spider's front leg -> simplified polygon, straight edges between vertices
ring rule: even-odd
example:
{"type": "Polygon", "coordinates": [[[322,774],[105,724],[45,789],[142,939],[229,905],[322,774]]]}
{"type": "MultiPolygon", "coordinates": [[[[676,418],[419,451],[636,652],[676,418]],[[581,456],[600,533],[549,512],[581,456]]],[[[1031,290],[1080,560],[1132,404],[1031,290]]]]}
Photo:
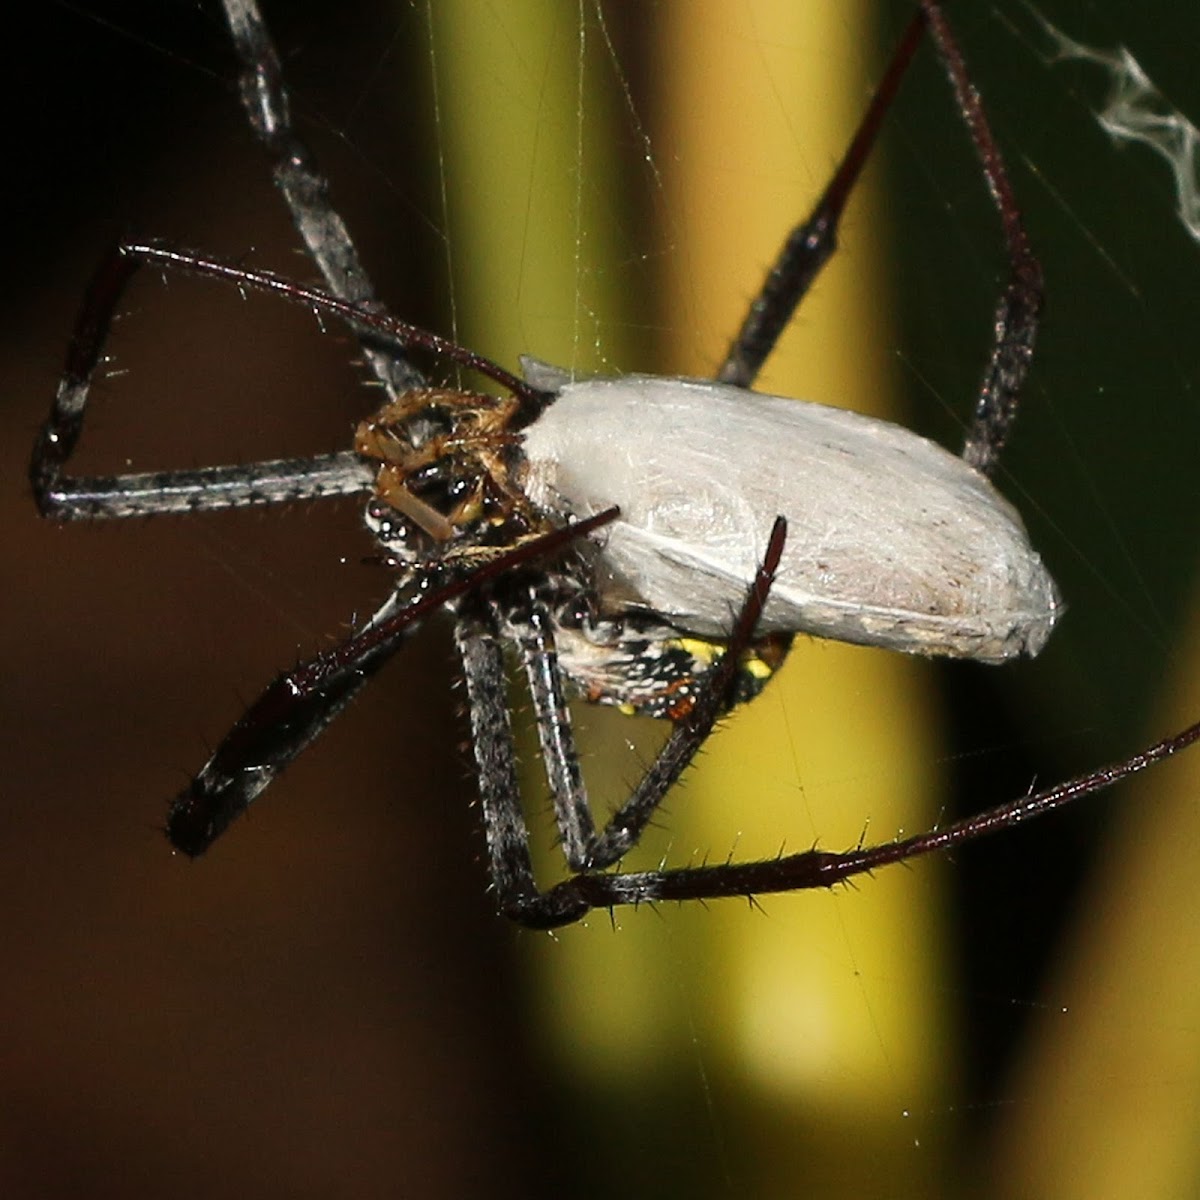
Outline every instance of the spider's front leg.
{"type": "Polygon", "coordinates": [[[105,362],[104,351],[116,309],[128,285],[145,258],[130,247],[117,246],[104,258],[89,284],[68,347],[64,369],[49,416],[34,445],[29,476],[40,513],[58,520],[123,517],[207,511],[371,491],[373,474],[354,453],[343,452],[302,459],[280,459],[240,465],[95,477],[70,477],[63,472],[81,436],[87,402],[97,369],[105,362]]]}
{"type": "Polygon", "coordinates": [[[551,398],[480,355],[389,314],[377,306],[351,302],[275,275],[160,245],[131,243],[116,246],[103,260],[88,287],[69,345],[63,375],[48,419],[35,442],[30,469],[31,484],[41,513],[62,520],[208,511],[374,491],[376,470],[353,450],[299,459],[270,460],[252,464],[74,479],[62,473],[79,440],[92,381],[101,362],[117,305],[137,270],[144,265],[213,280],[278,298],[338,318],[358,333],[396,352],[416,345],[479,372],[512,391],[530,419],[544,408],[551,398]]]}
{"type": "Polygon", "coordinates": [[[405,606],[394,592],[362,631],[342,645],[276,678],[233,726],[198,773],[170,805],[165,833],[174,848],[192,858],[202,854],[277,776],[316,739],[398,649],[422,613],[416,603],[405,606]],[[386,640],[365,641],[369,634],[391,625],[396,631],[386,640]]]}
{"type": "Polygon", "coordinates": [[[364,629],[339,645],[276,677],[221,741],[212,756],[170,807],[166,835],[177,850],[194,857],[206,851],[236,817],[340,714],[370,677],[388,661],[427,615],[531,560],[554,553],[615,519],[618,510],[612,508],[589,518],[527,540],[473,569],[447,567],[436,561],[414,569],[364,629]]]}
{"type": "MultiPolygon", "coordinates": [[[[330,292],[341,299],[383,311],[344,220],[330,204],[328,182],[317,166],[311,152],[296,133],[277,51],[255,0],[222,0],[239,69],[239,91],[249,124],[270,155],[273,177],[308,252],[319,269],[330,292]]],[[[362,344],[368,364],[392,400],[425,382],[423,374],[404,358],[367,340],[362,344]]]]}

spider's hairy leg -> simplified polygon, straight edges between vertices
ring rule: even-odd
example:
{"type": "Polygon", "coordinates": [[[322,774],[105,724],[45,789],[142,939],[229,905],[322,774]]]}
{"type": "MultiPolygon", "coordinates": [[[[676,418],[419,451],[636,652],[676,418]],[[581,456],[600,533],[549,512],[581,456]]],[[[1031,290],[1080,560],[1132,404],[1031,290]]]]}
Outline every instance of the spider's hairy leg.
{"type": "Polygon", "coordinates": [[[1009,279],[994,312],[992,348],[961,455],[985,475],[993,475],[1014,422],[1032,356],[1042,301],[1043,277],[1039,261],[1033,254],[1004,160],[966,66],[964,56],[937,0],[921,0],[920,8],[903,33],[845,155],[808,218],[790,232],[716,375],[717,380],[749,388],[819,271],[837,248],[837,229],[845,207],[924,32],[927,27],[971,138],[981,170],[1000,215],[1009,279]]]}
{"type": "MultiPolygon", "coordinates": [[[[331,293],[346,302],[379,308],[374,289],[344,221],[329,202],[329,184],[293,127],[288,94],[281,71],[279,56],[255,0],[222,0],[239,69],[239,92],[250,126],[271,155],[273,177],[312,260],[316,263],[331,293]]],[[[370,367],[393,401],[401,392],[424,385],[423,375],[404,358],[367,342],[363,347],[370,367]]]]}
{"type": "Polygon", "coordinates": [[[582,775],[553,634],[553,622],[545,606],[534,601],[521,622],[512,622],[519,630],[518,643],[532,700],[543,763],[556,818],[562,851],[570,869],[576,871],[586,867],[597,836],[582,775]]]}
{"type": "Polygon", "coordinates": [[[312,288],[268,271],[252,270],[201,254],[154,243],[128,243],[118,246],[116,253],[136,264],[156,265],[164,270],[211,279],[249,291],[255,291],[335,317],[359,333],[396,350],[417,347],[482,375],[514,394],[521,401],[523,421],[532,421],[554,398],[488,358],[442,336],[394,316],[382,308],[347,301],[333,294],[312,288]]]}
{"type": "MultiPolygon", "coordinates": [[[[165,829],[173,848],[192,857],[202,854],[274,779],[279,773],[317,738],[400,646],[403,638],[397,635],[390,642],[375,646],[344,663],[335,662],[332,655],[322,655],[275,679],[224,737],[211,757],[170,807],[165,829]]],[[[399,604],[394,594],[370,620],[368,631],[393,617],[399,604]]],[[[407,619],[406,628],[411,628],[419,616],[412,607],[399,610],[407,619]]]]}
{"type": "Polygon", "coordinates": [[[1031,364],[1043,297],[1044,284],[1042,266],[1032,250],[1009,175],[978,93],[970,79],[963,53],[937,0],[921,0],[931,36],[953,90],[959,111],[970,135],[981,170],[999,214],[1008,266],[1008,280],[995,309],[992,325],[993,343],[961,454],[966,461],[987,476],[993,475],[1017,414],[1019,401],[1031,364]]]}
{"type": "Polygon", "coordinates": [[[688,713],[674,723],[672,733],[628,800],[618,809],[595,844],[586,865],[595,871],[615,863],[638,839],[670,789],[694,759],[722,714],[731,707],[742,655],[754,641],[756,627],[764,609],[786,542],[787,524],[783,517],[777,517],[762,561],[735,622],[723,655],[701,680],[688,713]]]}
{"type": "Polygon", "coordinates": [[[456,621],[455,636],[462,663],[471,720],[473,753],[477,764],[481,811],[488,851],[489,875],[501,912],[522,924],[548,928],[573,922],[585,914],[588,906],[568,896],[553,905],[538,889],[534,878],[527,826],[521,808],[512,730],[506,699],[507,686],[503,650],[495,629],[482,619],[456,621]]]}
{"type": "Polygon", "coordinates": [[[837,231],[845,206],[877,138],[882,123],[916,51],[925,29],[925,14],[922,10],[911,19],[896,47],[866,111],[837,170],[806,220],[791,230],[714,377],[721,382],[749,388],[823,266],[837,249],[837,231]]]}
{"type": "MultiPolygon", "coordinates": [[[[625,854],[639,839],[670,788],[688,766],[720,716],[747,698],[746,654],[755,643],[755,629],[766,593],[755,589],[744,605],[727,639],[723,639],[708,667],[692,666],[686,679],[679,679],[672,703],[676,706],[673,732],[631,795],[609,819],[602,832],[597,833],[579,761],[556,642],[556,622],[544,603],[534,595],[494,608],[494,620],[480,632],[515,639],[523,661],[547,782],[554,809],[560,846],[571,872],[605,869],[625,854]]],[[[761,587],[769,587],[776,570],[772,548],[766,566],[760,567],[761,587]]],[[[483,695],[484,707],[503,703],[503,693],[483,695]]],[[[784,646],[774,645],[777,666],[791,639],[784,639],[784,646]]],[[[772,535],[782,541],[785,533],[781,519],[772,535]]]]}
{"type": "MultiPolygon", "coordinates": [[[[549,928],[571,923],[599,904],[592,898],[592,881],[609,878],[591,871],[570,878],[542,893],[533,876],[527,827],[521,809],[511,725],[506,704],[502,649],[493,621],[478,616],[472,621],[460,621],[456,634],[464,662],[491,877],[502,913],[530,928],[549,928]]],[[[752,642],[786,541],[786,521],[776,519],[767,548],[735,623],[726,653],[700,685],[688,716],[680,719],[638,788],[587,852],[587,863],[595,868],[612,862],[633,844],[658,805],[695,756],[729,702],[741,651],[752,642]]],[[[554,764],[548,763],[552,789],[554,784],[554,764]]]]}
{"type": "Polygon", "coordinates": [[[370,491],[373,473],[350,451],[303,459],[283,459],[240,465],[96,477],[70,477],[63,472],[80,439],[89,394],[97,370],[105,361],[103,353],[118,304],[141,262],[118,246],[105,257],[90,281],[69,343],[63,372],[49,416],[36,439],[30,465],[30,481],[40,513],[59,520],[165,514],[266,504],[370,491]]]}
{"type": "Polygon", "coordinates": [[[203,768],[170,806],[166,833],[175,848],[190,856],[202,854],[291,761],[312,743],[347,705],[369,678],[394,655],[421,619],[508,571],[535,558],[559,552],[565,545],[615,519],[618,510],[612,509],[525,542],[473,569],[450,570],[437,563],[414,570],[359,634],[276,678],[229,731],[203,768]]]}
{"type": "Polygon", "coordinates": [[[579,875],[561,885],[578,902],[594,908],[668,900],[706,900],[739,896],[752,900],[759,895],[827,887],[882,867],[932,853],[951,850],[986,834],[1008,829],[1028,820],[1104,790],[1200,741],[1200,721],[1126,760],[1100,768],[1040,792],[1033,793],[938,829],[895,842],[838,853],[813,850],[762,861],[638,873],[579,875]]]}

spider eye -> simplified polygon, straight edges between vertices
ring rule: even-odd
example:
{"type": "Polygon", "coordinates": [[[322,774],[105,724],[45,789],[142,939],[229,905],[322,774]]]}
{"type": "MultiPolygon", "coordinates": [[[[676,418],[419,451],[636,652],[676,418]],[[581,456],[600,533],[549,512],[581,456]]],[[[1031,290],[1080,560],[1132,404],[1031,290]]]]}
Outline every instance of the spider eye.
{"type": "Polygon", "coordinates": [[[378,498],[372,498],[367,505],[364,515],[364,521],[372,535],[384,548],[397,565],[411,564],[418,556],[418,543],[426,536],[395,509],[378,498]]]}
{"type": "Polygon", "coordinates": [[[415,494],[419,494],[426,499],[431,499],[431,491],[444,482],[445,466],[444,461],[439,460],[418,468],[408,473],[405,479],[406,487],[415,494]]]}

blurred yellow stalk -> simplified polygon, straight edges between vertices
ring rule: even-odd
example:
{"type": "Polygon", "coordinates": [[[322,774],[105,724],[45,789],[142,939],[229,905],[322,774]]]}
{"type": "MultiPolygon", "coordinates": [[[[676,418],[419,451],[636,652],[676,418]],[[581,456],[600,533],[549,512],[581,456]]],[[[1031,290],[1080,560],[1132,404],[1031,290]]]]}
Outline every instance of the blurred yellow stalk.
{"type": "MultiPolygon", "coordinates": [[[[627,100],[593,5],[438,0],[431,7],[457,319],[463,341],[511,365],[522,351],[581,369],[711,374],[787,230],[807,212],[846,146],[868,100],[876,65],[866,3],[721,0],[641,8],[639,61],[654,96],[627,100]],[[639,242],[654,280],[652,312],[618,287],[620,222],[640,206],[662,218],[639,242]],[[635,360],[646,340],[625,339],[624,330],[650,317],[661,332],[658,362],[635,360]],[[653,167],[621,166],[620,146],[642,154],[646,138],[653,167]]],[[[693,1134],[709,1142],[729,1135],[739,1117],[760,1122],[750,1135],[759,1195],[787,1195],[820,1177],[824,1196],[885,1179],[893,1196],[925,1194],[939,1167],[936,1152],[917,1149],[930,1111],[945,1135],[946,1007],[937,982],[940,965],[937,871],[885,871],[856,889],[767,899],[764,914],[737,902],[614,914],[548,938],[525,938],[544,1028],[565,1073],[633,1104],[635,1082],[651,1097],[690,1088],[705,1100],[734,1091],[746,1104],[693,1134]]],[[[788,665],[759,701],[727,723],[672,798],[654,847],[677,865],[699,858],[764,857],[814,844],[838,849],[930,826],[938,816],[937,748],[929,735],[924,666],[896,656],[800,639],[788,665]]],[[[845,220],[844,249],[823,275],[760,383],[763,389],[887,415],[892,345],[873,170],[845,220]]],[[[611,801],[633,780],[649,749],[637,724],[595,715],[610,737],[584,769],[611,801]]],[[[549,823],[534,821],[537,841],[550,845],[549,823]]]]}

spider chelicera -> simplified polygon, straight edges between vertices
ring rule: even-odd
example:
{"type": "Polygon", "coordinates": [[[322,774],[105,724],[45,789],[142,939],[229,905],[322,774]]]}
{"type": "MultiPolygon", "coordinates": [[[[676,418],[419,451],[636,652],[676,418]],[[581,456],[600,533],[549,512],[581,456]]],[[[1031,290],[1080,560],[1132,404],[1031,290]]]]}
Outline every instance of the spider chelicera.
{"type": "Polygon", "coordinates": [[[791,233],[712,383],[639,377],[583,381],[531,360],[522,379],[454,344],[389,316],[377,303],[344,224],[328,205],[326,185],[292,128],[276,53],[253,0],[225,0],[249,120],[272,154],[276,180],[328,292],[157,245],[122,245],[105,259],[87,291],[52,412],[35,446],[30,476],[40,511],[59,520],[187,512],[359,493],[368,494],[366,521],[398,578],[392,593],[359,634],[275,680],[237,723],[171,808],[166,832],[179,851],[199,855],[327,725],[432,609],[452,610],[466,680],[491,877],[502,912],[531,927],[552,927],[617,904],[754,895],[830,885],[870,869],[960,844],[1107,787],[1200,739],[1196,724],[1135,756],[926,834],[844,853],[809,851],[764,861],[627,873],[616,868],[724,712],[757,694],[801,631],[913,652],[999,661],[1040,650],[1062,606],[1014,511],[989,483],[1009,434],[1031,358],[1043,285],[1003,163],[956,42],[936,0],[924,0],[903,34],[849,149],[809,218],[791,233]],[[961,456],[957,458],[897,426],[748,391],[794,309],[835,247],[839,217],[910,61],[929,31],[999,211],[1010,273],[996,310],[994,340],[961,456]],[[390,400],[358,428],[353,450],[306,459],[101,478],[65,476],[113,315],[131,275],[144,263],[274,294],[349,324],[390,400]],[[673,721],[673,731],[627,802],[597,831],[580,773],[566,700],[571,693],[673,721]],[[528,681],[568,877],[543,892],[534,881],[506,702],[503,644],[515,645],[528,681]],[[424,349],[501,385],[508,398],[428,385],[401,352],[424,349]],[[787,471],[764,485],[759,464],[738,465],[752,425],[787,471]],[[642,419],[658,419],[658,437],[646,438],[642,419]],[[628,432],[628,411],[639,412],[636,443],[628,432]]]}

